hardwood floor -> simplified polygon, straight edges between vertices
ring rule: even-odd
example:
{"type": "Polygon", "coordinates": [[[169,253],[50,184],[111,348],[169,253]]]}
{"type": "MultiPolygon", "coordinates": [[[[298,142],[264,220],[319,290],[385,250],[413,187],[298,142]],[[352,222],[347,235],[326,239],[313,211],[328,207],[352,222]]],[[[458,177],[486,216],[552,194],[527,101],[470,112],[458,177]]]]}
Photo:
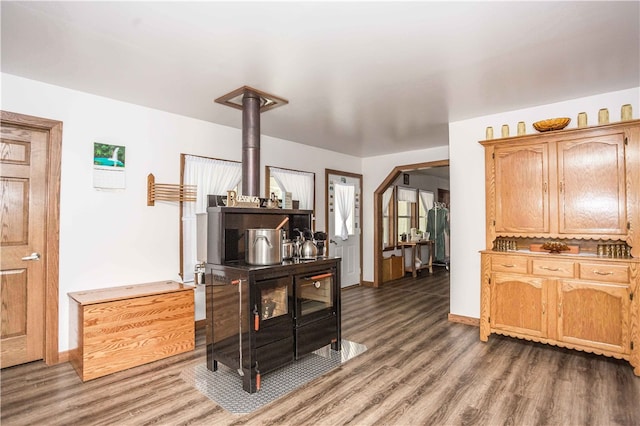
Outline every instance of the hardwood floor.
{"type": "Polygon", "coordinates": [[[416,280],[408,276],[381,289],[354,287],[343,291],[343,338],[367,345],[368,351],[290,395],[249,415],[240,416],[228,413],[179,378],[184,367],[205,363],[204,333],[199,329],[195,351],[82,383],[68,362],[49,368],[40,361],[5,369],[1,372],[1,425],[108,425],[179,424],[364,425],[373,424],[396,425],[493,425],[497,424],[536,425],[640,425],[640,378],[634,376],[628,362],[492,335],[487,343],[480,342],[478,327],[448,322],[449,304],[448,271],[437,267],[433,276],[423,272],[416,280]]]}

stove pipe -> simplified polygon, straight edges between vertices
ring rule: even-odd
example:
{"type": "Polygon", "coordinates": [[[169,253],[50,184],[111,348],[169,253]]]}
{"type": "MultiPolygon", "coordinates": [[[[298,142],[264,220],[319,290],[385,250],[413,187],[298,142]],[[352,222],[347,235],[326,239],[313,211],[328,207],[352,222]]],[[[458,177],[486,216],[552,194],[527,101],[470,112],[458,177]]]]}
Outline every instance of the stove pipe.
{"type": "Polygon", "coordinates": [[[288,104],[288,100],[276,96],[247,86],[243,86],[216,99],[215,102],[237,109],[242,109],[242,195],[249,196],[259,196],[260,190],[260,113],[288,104]]]}
{"type": "Polygon", "coordinates": [[[243,96],[242,101],[242,191],[243,195],[252,196],[259,196],[260,190],[260,117],[261,97],[257,94],[250,91],[246,91],[243,96]]]}

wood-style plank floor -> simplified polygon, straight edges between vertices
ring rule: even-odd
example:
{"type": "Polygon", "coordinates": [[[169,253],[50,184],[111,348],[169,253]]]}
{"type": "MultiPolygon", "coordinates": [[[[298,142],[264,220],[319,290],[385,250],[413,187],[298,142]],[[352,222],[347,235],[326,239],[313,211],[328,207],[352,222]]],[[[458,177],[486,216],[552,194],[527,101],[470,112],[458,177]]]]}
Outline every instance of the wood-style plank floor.
{"type": "Polygon", "coordinates": [[[290,395],[248,415],[232,415],[185,383],[179,376],[184,368],[205,362],[204,333],[198,330],[196,351],[83,383],[68,363],[50,367],[38,362],[1,370],[1,425],[175,425],[179,424],[218,425],[266,424],[271,425],[502,425],[640,425],[640,378],[634,376],[628,362],[492,335],[487,343],[480,342],[477,327],[448,322],[449,302],[448,272],[438,267],[432,277],[425,271],[416,279],[407,277],[379,289],[355,287],[343,291],[343,338],[367,345],[368,351],[290,395]]]}

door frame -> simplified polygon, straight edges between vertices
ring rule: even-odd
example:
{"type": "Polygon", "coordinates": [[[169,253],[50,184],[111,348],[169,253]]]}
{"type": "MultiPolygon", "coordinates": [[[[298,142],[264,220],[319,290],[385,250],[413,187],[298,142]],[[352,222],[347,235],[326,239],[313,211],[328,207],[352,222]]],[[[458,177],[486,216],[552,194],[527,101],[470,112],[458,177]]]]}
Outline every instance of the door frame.
{"type": "Polygon", "coordinates": [[[26,127],[48,132],[47,145],[47,184],[45,204],[46,214],[45,225],[46,253],[44,257],[45,279],[45,300],[44,361],[48,366],[61,362],[58,349],[59,329],[59,240],[60,206],[61,149],[62,141],[62,122],[58,121],[1,110],[0,115],[0,120],[2,124],[26,127]]]}
{"type": "MultiPolygon", "coordinates": [[[[341,171],[333,169],[325,169],[325,188],[324,192],[325,200],[325,228],[327,233],[327,237],[329,237],[329,200],[328,196],[329,182],[329,175],[340,175],[357,179],[359,180],[360,191],[358,215],[360,231],[359,234],[359,264],[360,268],[359,281],[361,286],[363,282],[363,231],[362,226],[363,216],[362,207],[363,185],[363,175],[355,173],[341,171]]],[[[327,240],[326,245],[330,244],[329,240],[327,240]]]]}
{"type": "Polygon", "coordinates": [[[382,284],[382,262],[383,252],[381,238],[383,233],[382,208],[382,196],[386,189],[403,173],[421,169],[445,166],[449,166],[449,160],[443,160],[428,162],[396,166],[383,181],[374,192],[374,278],[373,287],[380,287],[382,284]]]}

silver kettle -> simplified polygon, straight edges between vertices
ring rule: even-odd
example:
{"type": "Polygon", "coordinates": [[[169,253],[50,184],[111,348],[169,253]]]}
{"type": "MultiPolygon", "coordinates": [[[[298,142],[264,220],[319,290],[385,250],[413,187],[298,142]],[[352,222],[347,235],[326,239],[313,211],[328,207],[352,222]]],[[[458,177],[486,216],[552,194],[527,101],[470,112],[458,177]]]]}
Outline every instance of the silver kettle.
{"type": "Polygon", "coordinates": [[[316,244],[311,240],[308,239],[303,242],[300,252],[300,257],[304,259],[315,259],[317,256],[318,251],[317,248],[316,244]]]}

